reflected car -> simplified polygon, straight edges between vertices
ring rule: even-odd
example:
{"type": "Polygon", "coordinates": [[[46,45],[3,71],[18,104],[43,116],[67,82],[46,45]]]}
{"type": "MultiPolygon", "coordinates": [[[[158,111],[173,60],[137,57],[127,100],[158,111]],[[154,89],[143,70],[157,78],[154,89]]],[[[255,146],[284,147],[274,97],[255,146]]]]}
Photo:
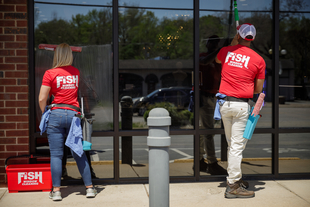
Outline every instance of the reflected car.
{"type": "Polygon", "coordinates": [[[146,96],[142,97],[133,98],[133,113],[138,113],[139,116],[143,116],[149,105],[152,104],[163,102],[168,102],[174,105],[179,109],[187,109],[188,106],[190,101],[190,95],[191,87],[171,87],[167,88],[164,88],[158,89],[154,91],[146,96]]]}

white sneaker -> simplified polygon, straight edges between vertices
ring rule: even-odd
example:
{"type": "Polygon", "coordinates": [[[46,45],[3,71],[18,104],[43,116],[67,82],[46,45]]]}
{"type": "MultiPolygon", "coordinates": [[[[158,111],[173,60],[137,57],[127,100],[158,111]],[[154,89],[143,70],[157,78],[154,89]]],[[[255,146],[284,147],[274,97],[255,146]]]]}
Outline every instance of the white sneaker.
{"type": "Polygon", "coordinates": [[[53,200],[54,201],[61,201],[62,200],[61,193],[60,191],[56,191],[56,192],[51,191],[49,194],[49,198],[53,200]]]}
{"type": "Polygon", "coordinates": [[[93,198],[97,195],[97,191],[94,187],[92,188],[87,188],[86,191],[86,198],[93,198]]]}

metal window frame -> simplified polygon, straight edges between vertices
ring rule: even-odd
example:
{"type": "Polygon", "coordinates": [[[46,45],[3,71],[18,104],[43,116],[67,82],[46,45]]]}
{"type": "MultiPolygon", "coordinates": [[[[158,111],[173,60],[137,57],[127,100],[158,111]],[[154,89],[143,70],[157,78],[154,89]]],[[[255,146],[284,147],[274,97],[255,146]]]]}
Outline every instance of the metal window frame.
{"type": "MultiPolygon", "coordinates": [[[[279,0],[273,0],[272,7],[273,7],[272,16],[273,31],[272,38],[273,45],[272,46],[274,52],[272,55],[272,67],[274,68],[272,76],[272,91],[273,95],[272,104],[272,128],[259,128],[254,131],[255,134],[272,134],[272,170],[271,174],[259,175],[246,175],[250,179],[291,179],[310,178],[310,173],[299,173],[285,174],[279,173],[279,134],[284,133],[310,133],[310,128],[279,128],[279,98],[275,98],[279,96],[279,51],[274,48],[279,48],[279,0]]],[[[114,104],[113,113],[113,121],[114,129],[110,131],[99,131],[93,132],[93,136],[113,137],[114,163],[114,178],[104,179],[98,179],[97,183],[148,183],[148,178],[120,178],[119,155],[120,136],[148,136],[148,130],[119,130],[119,111],[118,104],[114,104]]],[[[35,153],[35,138],[42,137],[39,133],[35,131],[35,88],[34,40],[34,0],[28,0],[28,24],[29,80],[29,153],[35,153]]],[[[208,181],[214,181],[225,180],[226,178],[222,176],[200,176],[199,169],[199,136],[206,133],[221,134],[223,141],[225,137],[224,129],[199,129],[199,105],[195,104],[194,121],[195,119],[194,129],[186,130],[171,130],[170,135],[193,135],[194,145],[194,176],[190,177],[180,176],[182,177],[171,177],[171,182],[185,182],[208,181]]],[[[118,103],[118,95],[119,85],[118,74],[119,62],[118,23],[119,23],[118,14],[119,8],[124,8],[118,5],[118,0],[113,0],[113,6],[112,10],[113,20],[113,35],[112,39],[113,45],[113,99],[114,103],[118,103]]],[[[199,71],[199,12],[204,10],[199,10],[199,0],[193,0],[194,28],[194,38],[193,42],[194,52],[194,81],[195,95],[195,102],[199,104],[199,73],[196,71],[199,71]]],[[[81,181],[68,181],[67,184],[76,183],[81,183],[81,181]]],[[[171,8],[164,8],[169,10],[171,8]]]]}

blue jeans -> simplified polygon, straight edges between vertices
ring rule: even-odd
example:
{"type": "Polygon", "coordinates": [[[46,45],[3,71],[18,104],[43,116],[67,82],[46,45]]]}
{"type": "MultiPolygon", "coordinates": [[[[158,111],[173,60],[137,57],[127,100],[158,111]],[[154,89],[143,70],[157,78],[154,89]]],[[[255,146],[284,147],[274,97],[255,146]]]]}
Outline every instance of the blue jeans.
{"type": "MultiPolygon", "coordinates": [[[[61,187],[62,166],[62,162],[64,149],[64,144],[70,129],[72,119],[77,112],[71,110],[61,109],[55,109],[57,110],[52,110],[49,119],[47,127],[47,133],[49,144],[51,160],[51,168],[52,182],[54,187],[61,187]]],[[[85,186],[92,185],[91,174],[89,165],[85,152],[80,158],[76,153],[71,150],[71,153],[77,164],[80,173],[83,179],[85,186]]]]}

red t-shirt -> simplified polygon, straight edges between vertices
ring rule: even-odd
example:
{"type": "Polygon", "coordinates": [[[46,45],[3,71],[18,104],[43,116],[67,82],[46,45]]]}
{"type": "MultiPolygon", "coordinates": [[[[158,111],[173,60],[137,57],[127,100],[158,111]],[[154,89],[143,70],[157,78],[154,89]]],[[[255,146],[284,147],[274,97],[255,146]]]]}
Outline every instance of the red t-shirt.
{"type": "Polygon", "coordinates": [[[221,82],[219,92],[228,96],[239,98],[253,98],[254,90],[254,79],[265,79],[265,71],[266,65],[264,59],[254,51],[248,47],[239,44],[234,46],[223,47],[219,52],[217,56],[218,60],[220,60],[222,65],[221,82]]]}
{"type": "MultiPolygon", "coordinates": [[[[51,95],[49,96],[54,95],[54,99],[52,103],[53,104],[67,104],[79,107],[79,104],[77,98],[77,94],[78,90],[80,73],[78,69],[72,66],[63,66],[56,68],[50,69],[46,71],[43,77],[42,84],[43,85],[51,87],[50,94],[51,95]]],[[[61,108],[62,109],[68,109],[73,110],[73,109],[66,107],[53,107],[52,110],[61,108]]]]}

